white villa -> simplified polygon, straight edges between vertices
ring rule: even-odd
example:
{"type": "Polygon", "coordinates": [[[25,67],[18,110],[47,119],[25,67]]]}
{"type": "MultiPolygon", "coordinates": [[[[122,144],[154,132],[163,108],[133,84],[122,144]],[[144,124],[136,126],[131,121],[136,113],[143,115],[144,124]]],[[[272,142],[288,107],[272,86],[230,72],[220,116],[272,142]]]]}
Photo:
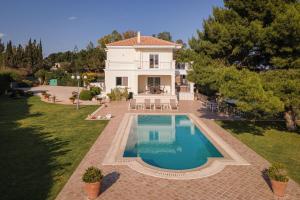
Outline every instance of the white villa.
{"type": "Polygon", "coordinates": [[[105,89],[106,93],[110,93],[111,90],[115,88],[128,88],[129,92],[133,92],[134,98],[152,98],[150,97],[157,98],[158,95],[161,98],[176,98],[190,100],[194,99],[193,88],[193,84],[185,81],[186,69],[181,67],[178,68],[173,57],[173,50],[181,47],[181,45],[149,36],[141,36],[139,31],[137,37],[106,44],[107,58],[105,65],[105,89]],[[181,92],[179,89],[183,88],[181,92]]]}

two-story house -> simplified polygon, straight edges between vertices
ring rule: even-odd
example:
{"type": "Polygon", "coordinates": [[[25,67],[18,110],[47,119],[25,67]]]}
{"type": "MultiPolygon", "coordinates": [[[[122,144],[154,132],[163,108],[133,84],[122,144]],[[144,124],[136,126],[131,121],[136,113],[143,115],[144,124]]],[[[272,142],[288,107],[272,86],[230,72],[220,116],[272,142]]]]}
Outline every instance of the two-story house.
{"type": "Polygon", "coordinates": [[[132,38],[110,43],[106,45],[107,57],[105,69],[105,89],[106,93],[110,93],[111,90],[115,88],[128,88],[129,92],[133,93],[134,97],[149,96],[153,96],[176,97],[176,86],[175,81],[176,77],[175,68],[175,60],[173,60],[173,50],[181,47],[181,45],[149,36],[141,36],[139,32],[137,36],[132,38]]]}

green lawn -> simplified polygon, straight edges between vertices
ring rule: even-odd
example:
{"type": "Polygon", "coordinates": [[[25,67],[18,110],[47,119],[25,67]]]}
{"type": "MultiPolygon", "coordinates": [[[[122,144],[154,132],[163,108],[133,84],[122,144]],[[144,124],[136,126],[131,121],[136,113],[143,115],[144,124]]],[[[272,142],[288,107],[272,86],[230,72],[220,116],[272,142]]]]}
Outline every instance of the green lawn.
{"type": "Polygon", "coordinates": [[[87,115],[95,110],[97,106],[84,106],[78,111],[72,106],[58,105],[41,102],[38,97],[33,97],[14,100],[4,97],[0,97],[0,193],[1,199],[9,200],[12,199],[28,199],[33,200],[54,199],[91,146],[104,128],[107,122],[101,121],[88,121],[84,120],[87,115]]]}
{"type": "Polygon", "coordinates": [[[272,163],[277,162],[283,163],[288,168],[289,176],[299,183],[300,183],[300,133],[294,133],[286,131],[285,127],[283,122],[255,122],[257,123],[241,121],[242,122],[232,121],[218,121],[217,123],[230,132],[237,138],[247,145],[259,154],[272,163]]]}

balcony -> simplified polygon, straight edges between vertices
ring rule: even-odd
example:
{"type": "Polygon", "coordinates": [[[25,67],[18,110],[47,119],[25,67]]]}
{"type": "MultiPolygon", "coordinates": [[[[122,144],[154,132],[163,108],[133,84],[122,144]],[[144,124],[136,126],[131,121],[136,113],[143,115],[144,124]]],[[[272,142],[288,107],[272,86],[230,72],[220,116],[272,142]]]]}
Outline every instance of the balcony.
{"type": "Polygon", "coordinates": [[[150,62],[148,61],[144,61],[136,60],[131,62],[129,61],[117,61],[105,60],[105,68],[108,69],[120,69],[136,70],[134,69],[141,70],[168,70],[175,69],[175,60],[173,60],[170,62],[159,62],[157,66],[151,67],[150,66],[150,62]]]}

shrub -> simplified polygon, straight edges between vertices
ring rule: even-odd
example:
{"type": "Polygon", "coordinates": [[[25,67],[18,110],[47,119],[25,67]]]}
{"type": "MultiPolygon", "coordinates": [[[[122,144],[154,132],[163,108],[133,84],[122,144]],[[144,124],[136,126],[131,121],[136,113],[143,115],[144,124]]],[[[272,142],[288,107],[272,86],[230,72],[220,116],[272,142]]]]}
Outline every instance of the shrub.
{"type": "Polygon", "coordinates": [[[289,179],[287,175],[287,173],[283,164],[277,163],[273,164],[267,171],[267,173],[270,179],[277,181],[283,182],[287,182],[289,179]]]}
{"type": "Polygon", "coordinates": [[[18,89],[14,89],[10,91],[10,93],[9,97],[12,98],[18,98],[22,97],[27,96],[25,92],[22,90],[18,89]]]}
{"type": "Polygon", "coordinates": [[[24,79],[25,80],[22,80],[19,84],[18,82],[18,87],[21,88],[32,87],[33,85],[33,81],[24,79]]]}
{"type": "Polygon", "coordinates": [[[76,97],[74,96],[72,96],[68,99],[73,102],[76,100],[76,97]]]}
{"type": "Polygon", "coordinates": [[[2,94],[9,89],[10,89],[10,84],[13,80],[13,79],[10,73],[8,72],[1,72],[0,75],[0,94],[2,94]]]}
{"type": "Polygon", "coordinates": [[[100,94],[101,92],[101,88],[99,87],[91,87],[90,90],[92,94],[92,96],[95,96],[100,94]]]}
{"type": "Polygon", "coordinates": [[[80,92],[79,99],[82,100],[91,100],[93,98],[92,93],[88,90],[83,90],[80,92]]]}
{"type": "Polygon", "coordinates": [[[116,101],[122,100],[122,98],[128,99],[128,95],[129,96],[127,88],[123,89],[117,88],[115,88],[110,91],[112,92],[106,95],[111,99],[109,100],[116,101]]]}
{"type": "Polygon", "coordinates": [[[82,178],[83,182],[88,183],[93,183],[101,181],[101,180],[103,177],[101,170],[95,167],[89,167],[85,172],[82,178]]]}

